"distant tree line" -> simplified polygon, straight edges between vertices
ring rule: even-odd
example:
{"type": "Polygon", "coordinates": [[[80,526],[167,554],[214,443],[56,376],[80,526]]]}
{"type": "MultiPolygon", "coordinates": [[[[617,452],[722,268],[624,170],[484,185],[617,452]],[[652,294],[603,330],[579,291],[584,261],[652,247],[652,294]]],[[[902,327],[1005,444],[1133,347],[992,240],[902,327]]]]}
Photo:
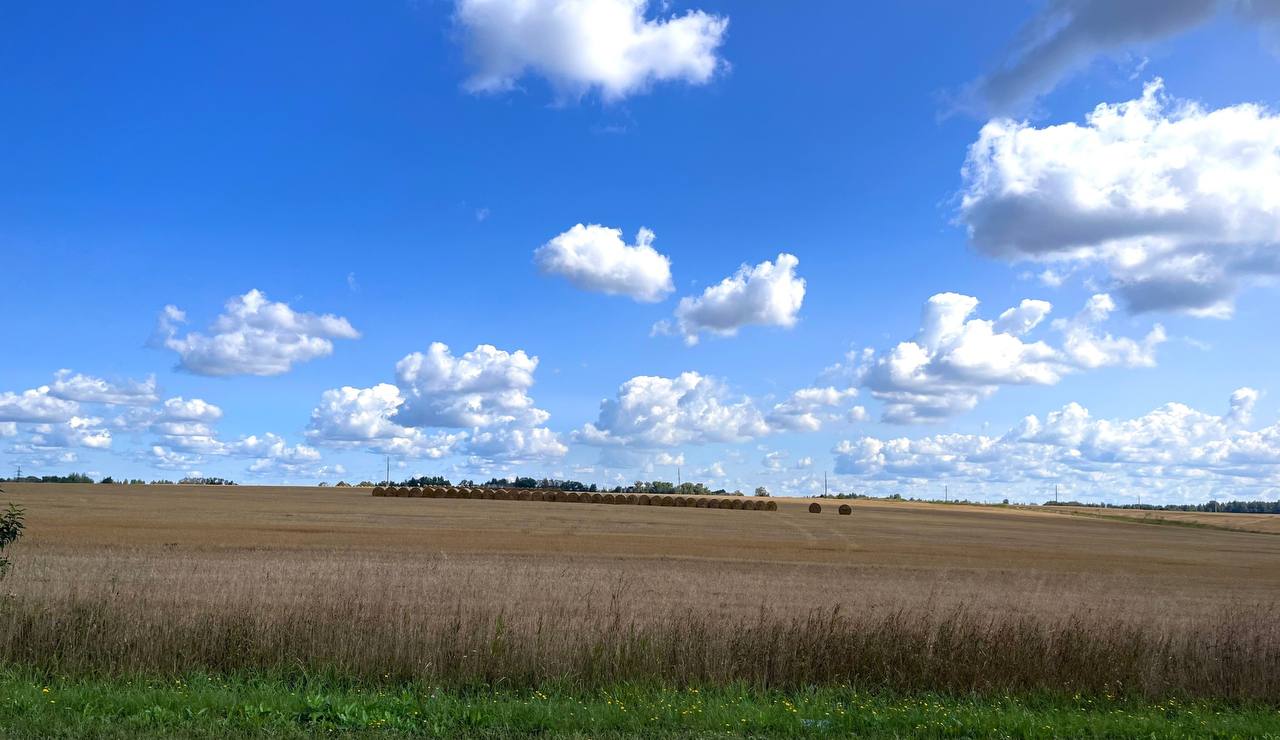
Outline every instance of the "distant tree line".
{"type": "Polygon", "coordinates": [[[75,483],[90,484],[95,483],[94,479],[87,475],[79,473],[74,473],[64,476],[28,476],[4,478],[0,478],[0,482],[17,483],[75,483]]]}
{"type": "Polygon", "coordinates": [[[717,489],[713,490],[701,483],[687,482],[676,484],[666,481],[653,480],[655,481],[636,481],[632,485],[624,487],[619,486],[612,489],[612,493],[635,493],[658,494],[739,496],[745,495],[741,490],[727,491],[723,489],[717,489]]]}
{"type": "Polygon", "coordinates": [[[1168,504],[1164,505],[1146,504],[1123,504],[1089,503],[1074,501],[1048,501],[1043,505],[1050,506],[1125,509],[1159,511],[1173,511],[1219,513],[1280,514],[1280,501],[1232,501],[1220,502],[1213,500],[1202,504],[1168,504]]]}
{"type": "Polygon", "coordinates": [[[540,489],[585,492],[598,492],[596,484],[587,484],[574,480],[564,480],[547,478],[537,479],[530,477],[517,477],[513,479],[501,478],[492,478],[483,485],[487,487],[540,489]]]}
{"type": "MultiPolygon", "coordinates": [[[[641,493],[656,494],[743,496],[742,491],[713,490],[701,483],[685,482],[677,485],[668,481],[637,481],[628,486],[616,486],[612,488],[602,488],[593,483],[589,484],[570,479],[537,478],[529,477],[501,478],[493,477],[483,483],[478,483],[470,479],[462,479],[455,485],[462,487],[519,488],[584,492],[641,493]]],[[[450,480],[441,476],[423,476],[408,479],[391,484],[398,486],[416,487],[433,485],[440,486],[454,485],[450,480]]],[[[767,489],[761,487],[756,489],[755,496],[769,496],[767,489]]]]}
{"type": "MultiPolygon", "coordinates": [[[[67,475],[25,476],[21,477],[0,478],[0,483],[49,483],[72,484],[126,485],[173,485],[173,481],[165,479],[158,479],[147,481],[139,478],[123,479],[118,480],[111,476],[106,476],[97,481],[91,476],[81,473],[72,473],[67,475]]],[[[191,477],[180,479],[179,484],[208,485],[236,485],[234,481],[215,477],[191,477]]]]}

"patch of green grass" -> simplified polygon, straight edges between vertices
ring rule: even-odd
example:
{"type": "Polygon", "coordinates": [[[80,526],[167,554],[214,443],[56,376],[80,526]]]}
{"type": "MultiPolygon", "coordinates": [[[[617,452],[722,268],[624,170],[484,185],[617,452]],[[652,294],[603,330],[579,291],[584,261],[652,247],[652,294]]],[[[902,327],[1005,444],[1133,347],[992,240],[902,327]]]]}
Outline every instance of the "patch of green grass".
{"type": "Polygon", "coordinates": [[[605,691],[583,691],[561,686],[544,686],[541,690],[445,689],[422,685],[368,686],[343,681],[193,676],[184,679],[42,678],[32,671],[0,670],[0,735],[7,738],[118,738],[173,737],[195,738],[410,737],[510,737],[532,735],[563,737],[850,737],[1144,737],[1280,738],[1280,713],[1273,709],[1202,702],[1145,702],[1077,697],[950,697],[934,695],[894,696],[863,692],[847,687],[827,687],[795,692],[759,691],[741,687],[679,689],[628,685],[605,691]]]}

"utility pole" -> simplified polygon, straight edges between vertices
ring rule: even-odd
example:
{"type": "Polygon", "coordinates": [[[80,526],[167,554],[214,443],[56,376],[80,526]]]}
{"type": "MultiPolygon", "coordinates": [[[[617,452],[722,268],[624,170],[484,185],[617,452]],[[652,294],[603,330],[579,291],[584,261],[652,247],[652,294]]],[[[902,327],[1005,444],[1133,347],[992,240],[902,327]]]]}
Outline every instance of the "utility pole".
{"type": "Polygon", "coordinates": [[[824,499],[828,493],[827,478],[827,474],[824,470],[824,499]]]}
{"type": "Polygon", "coordinates": [[[386,481],[385,485],[390,485],[389,464],[390,459],[388,454],[386,457],[386,477],[385,481],[386,481]]]}
{"type": "Polygon", "coordinates": [[[944,483],[944,502],[949,504],[949,486],[944,483]]]}
{"type": "Polygon", "coordinates": [[[1054,491],[1054,500],[1055,504],[1059,502],[1058,488],[1058,484],[1055,484],[1054,491]]]}
{"type": "Polygon", "coordinates": [[[681,470],[680,466],[677,466],[677,487],[680,487],[682,485],[681,470]]]}

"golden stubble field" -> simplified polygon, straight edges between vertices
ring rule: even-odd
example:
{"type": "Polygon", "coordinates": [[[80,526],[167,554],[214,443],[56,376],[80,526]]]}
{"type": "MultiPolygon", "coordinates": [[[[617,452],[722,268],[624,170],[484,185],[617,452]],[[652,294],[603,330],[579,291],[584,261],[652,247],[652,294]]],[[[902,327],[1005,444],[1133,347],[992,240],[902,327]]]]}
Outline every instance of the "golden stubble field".
{"type": "Polygon", "coordinates": [[[401,586],[409,598],[426,584],[468,584],[473,596],[524,605],[620,583],[639,612],[685,607],[737,612],[836,605],[851,609],[960,604],[983,609],[1049,614],[1084,608],[1172,618],[1208,616],[1231,604],[1280,603],[1280,536],[1132,523],[1021,509],[857,500],[853,516],[839,516],[830,500],[819,515],[807,513],[808,499],[780,499],[778,512],[502,501],[371,497],[367,489],[260,487],[6,485],[6,497],[28,508],[28,535],[17,549],[16,585],[24,585],[23,572],[45,574],[35,586],[51,588],[91,577],[112,578],[195,599],[247,588],[259,599],[288,599],[318,582],[333,590],[368,588],[370,579],[401,586]]]}
{"type": "Polygon", "coordinates": [[[929,691],[1135,691],[1147,696],[1211,696],[1280,701],[1280,630],[1273,618],[1280,596],[1280,536],[1074,516],[1033,509],[857,501],[846,517],[828,500],[821,515],[807,513],[808,500],[780,499],[777,512],[573,503],[373,497],[368,490],[323,488],[6,485],[4,497],[28,508],[28,535],[16,546],[0,609],[0,660],[58,673],[227,671],[324,672],[369,678],[522,684],[568,677],[587,686],[632,680],[797,686],[833,682],[929,691]]]}

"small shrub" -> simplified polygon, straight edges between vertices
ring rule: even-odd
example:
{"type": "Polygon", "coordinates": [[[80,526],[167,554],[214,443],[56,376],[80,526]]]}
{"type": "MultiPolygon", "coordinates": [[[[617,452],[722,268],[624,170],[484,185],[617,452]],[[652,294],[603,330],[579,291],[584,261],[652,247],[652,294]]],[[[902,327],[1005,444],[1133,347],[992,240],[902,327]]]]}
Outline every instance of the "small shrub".
{"type": "Polygon", "coordinates": [[[22,508],[10,503],[5,513],[0,516],[0,577],[4,576],[10,568],[10,562],[7,557],[3,557],[4,551],[21,537],[25,526],[24,519],[25,512],[22,508]]]}

